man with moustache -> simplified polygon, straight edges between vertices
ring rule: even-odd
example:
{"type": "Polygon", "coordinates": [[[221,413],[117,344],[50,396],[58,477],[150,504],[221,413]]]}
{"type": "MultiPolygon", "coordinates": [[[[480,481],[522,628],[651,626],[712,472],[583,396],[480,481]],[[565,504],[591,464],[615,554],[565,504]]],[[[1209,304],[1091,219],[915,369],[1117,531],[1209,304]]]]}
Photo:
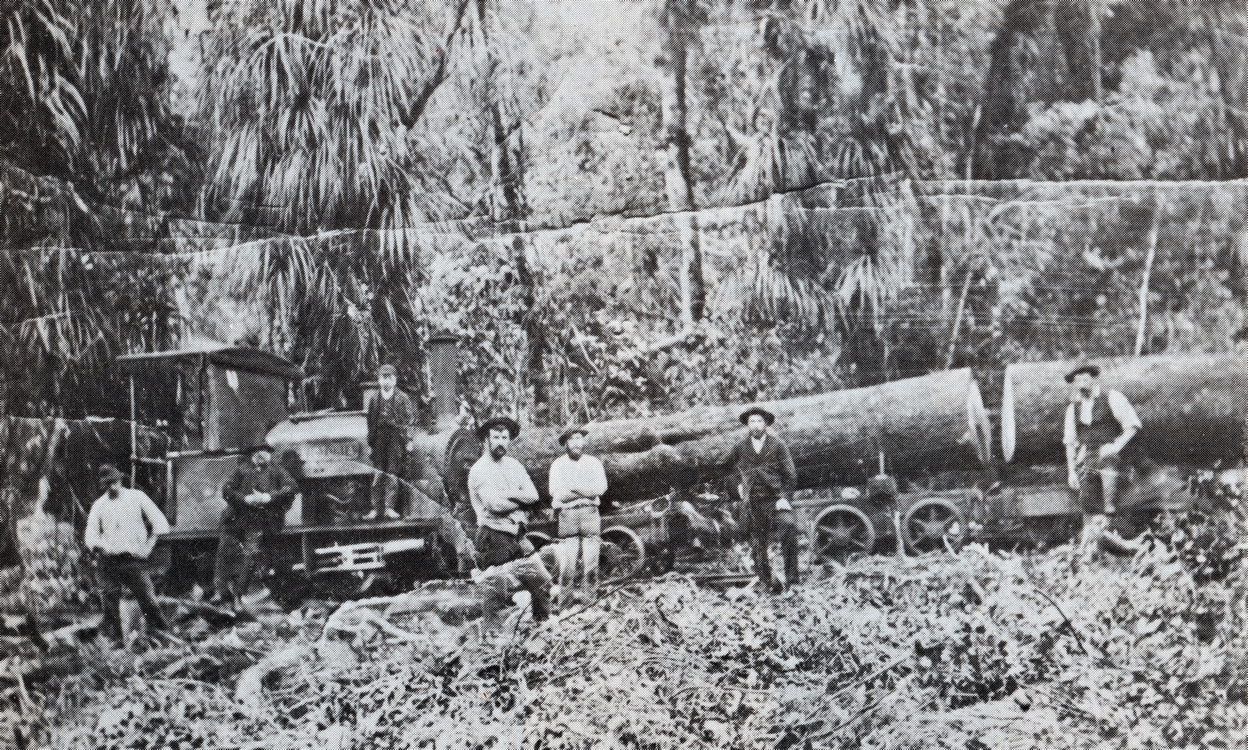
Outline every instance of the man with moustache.
{"type": "Polygon", "coordinates": [[[211,600],[213,604],[228,600],[238,607],[242,596],[247,594],[253,577],[266,568],[272,551],[271,547],[285,522],[285,517],[299,489],[290,474],[272,459],[272,455],[266,447],[252,450],[249,460],[242,461],[223,486],[222,493],[228,508],[221,524],[214,579],[215,594],[211,600]],[[240,547],[242,554],[241,564],[235,561],[240,547]]]}
{"type": "Polygon", "coordinates": [[[763,585],[771,587],[772,593],[781,593],[784,587],[791,587],[799,582],[798,559],[798,526],[789,498],[796,482],[795,466],[787,446],[768,430],[775,420],[775,415],[760,407],[751,407],[740,415],[739,420],[748,427],[748,435],[732,449],[726,462],[727,467],[738,474],[740,493],[749,522],[749,532],[753,549],[755,571],[763,585]],[[784,585],[773,585],[768,550],[773,535],[780,541],[783,553],[784,571],[784,585]]]}
{"type": "Polygon", "coordinates": [[[552,500],[552,507],[558,514],[558,533],[560,544],[569,545],[567,569],[560,570],[560,592],[563,600],[573,583],[573,576],[578,558],[582,561],[583,577],[579,583],[583,592],[591,601],[595,597],[596,580],[601,538],[600,499],[607,489],[607,481],[603,465],[599,459],[584,453],[587,433],[583,427],[571,427],[560,434],[559,441],[567,452],[554,460],[549,471],[549,490],[552,500]]]}
{"type": "MultiPolygon", "coordinates": [[[[1068,471],[1068,486],[1078,493],[1085,518],[1085,538],[1081,544],[1087,553],[1093,540],[1107,533],[1117,512],[1117,490],[1122,472],[1129,467],[1130,443],[1142,428],[1141,421],[1127,398],[1117,390],[1101,388],[1099,383],[1100,369],[1096,364],[1083,363],[1067,373],[1064,380],[1073,385],[1071,402],[1065,412],[1063,441],[1065,448],[1068,471]]],[[[1110,541],[1120,541],[1112,536],[1110,541]]]]}
{"type": "Polygon", "coordinates": [[[120,600],[123,588],[129,589],[137,599],[149,627],[154,630],[166,631],[168,624],[156,600],[154,588],[146,567],[147,561],[160,535],[168,533],[170,529],[167,519],[146,493],[136,489],[125,488],[122,483],[123,473],[114,466],[106,464],[99,469],[98,482],[105,493],[94,502],[89,512],[85,533],[85,547],[98,555],[98,573],[104,601],[103,634],[121,640],[120,600]]]}
{"type": "Polygon", "coordinates": [[[508,417],[495,417],[482,423],[475,433],[485,445],[485,452],[472,467],[468,476],[469,495],[476,517],[477,529],[474,541],[477,565],[483,569],[531,556],[531,564],[516,569],[515,576],[532,597],[532,614],[535,621],[544,621],[550,614],[550,578],[523,537],[527,520],[527,509],[539,500],[537,490],[522,464],[506,454],[510,444],[520,433],[520,425],[508,417]]]}

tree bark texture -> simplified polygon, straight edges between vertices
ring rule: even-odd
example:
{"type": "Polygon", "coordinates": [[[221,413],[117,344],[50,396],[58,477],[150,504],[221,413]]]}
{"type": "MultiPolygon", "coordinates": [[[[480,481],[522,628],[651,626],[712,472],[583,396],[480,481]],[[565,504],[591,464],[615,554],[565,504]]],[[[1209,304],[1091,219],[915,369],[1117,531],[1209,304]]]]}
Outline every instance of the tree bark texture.
{"type": "MultiPolygon", "coordinates": [[[[1160,462],[1209,464],[1218,459],[1239,460],[1244,454],[1245,417],[1248,412],[1248,381],[1243,358],[1233,355],[1159,355],[1142,357],[1096,360],[1102,369],[1100,387],[1121,391],[1133,405],[1144,426],[1135,439],[1147,457],[1160,462]]],[[[1005,460],[1029,464],[1061,463],[1065,460],[1062,439],[1064,413],[1073,389],[1062,377],[1075,365],[1070,361],[1013,364],[1006,368],[1002,408],[1002,447],[1005,460]]]]}
{"type": "MultiPolygon", "coordinates": [[[[968,368],[867,387],[760,404],[778,416],[773,431],[788,445],[798,469],[798,489],[836,482],[857,480],[876,471],[878,453],[882,451],[898,474],[911,474],[948,469],[980,468],[988,463],[991,432],[979,389],[968,368]]],[[[732,446],[747,434],[738,417],[745,406],[703,407],[661,417],[603,422],[588,425],[588,452],[602,459],[608,475],[608,498],[617,502],[653,497],[673,489],[726,477],[721,465],[732,446]]],[[[523,462],[540,490],[546,490],[548,467],[561,450],[556,429],[527,429],[512,445],[511,454],[523,462]]]]}

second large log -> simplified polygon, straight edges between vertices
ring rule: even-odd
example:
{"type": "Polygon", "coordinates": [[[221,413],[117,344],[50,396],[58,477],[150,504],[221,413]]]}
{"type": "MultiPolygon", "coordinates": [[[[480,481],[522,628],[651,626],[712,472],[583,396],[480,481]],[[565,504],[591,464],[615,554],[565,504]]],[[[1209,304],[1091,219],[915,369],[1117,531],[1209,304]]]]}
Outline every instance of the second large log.
{"type": "MultiPolygon", "coordinates": [[[[799,488],[857,480],[876,471],[878,453],[885,453],[890,471],[907,474],[954,469],[978,468],[989,462],[990,428],[979,389],[968,368],[867,387],[760,404],[777,415],[775,432],[788,444],[797,466],[799,488]]],[[[732,446],[747,434],[738,419],[742,406],[702,407],[653,419],[616,420],[589,425],[589,451],[601,457],[607,470],[611,496],[616,502],[653,496],[674,488],[722,478],[721,464],[732,446]]],[[[547,467],[559,453],[558,430],[527,430],[512,451],[526,466],[540,489],[545,489],[547,467]]]]}
{"type": "MultiPolygon", "coordinates": [[[[1100,386],[1121,391],[1133,405],[1144,426],[1137,439],[1146,455],[1156,461],[1190,464],[1211,464],[1216,460],[1237,460],[1243,457],[1248,380],[1243,359],[1233,355],[1157,355],[1144,357],[1095,360],[1102,369],[1100,386]]],[[[1002,447],[1005,460],[1035,464],[1064,462],[1062,439],[1064,413],[1073,388],[1062,379],[1074,364],[1068,361],[1012,364],[1006,369],[1002,405],[1002,447]]]]}

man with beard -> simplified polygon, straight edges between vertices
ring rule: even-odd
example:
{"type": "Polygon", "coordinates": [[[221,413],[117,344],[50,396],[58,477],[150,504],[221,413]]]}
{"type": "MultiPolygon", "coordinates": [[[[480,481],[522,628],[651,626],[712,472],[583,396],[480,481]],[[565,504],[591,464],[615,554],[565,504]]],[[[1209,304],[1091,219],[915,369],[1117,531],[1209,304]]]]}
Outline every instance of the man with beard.
{"type": "Polygon", "coordinates": [[[790,496],[796,481],[795,465],[787,446],[766,429],[775,422],[775,415],[760,407],[751,407],[740,415],[739,420],[748,427],[748,435],[730,451],[726,464],[729,469],[735,469],[739,478],[739,490],[747,519],[753,551],[755,572],[764,586],[771,586],[772,593],[781,593],[783,589],[780,584],[773,585],[768,550],[773,535],[780,541],[783,554],[785,588],[799,583],[798,558],[798,530],[795,514],[790,503],[790,496]]]}
{"type": "Polygon", "coordinates": [[[548,618],[550,607],[549,596],[550,578],[524,537],[527,514],[526,510],[539,500],[538,492],[522,464],[507,454],[509,444],[521,433],[518,423],[508,417],[496,417],[482,423],[475,433],[485,445],[485,452],[471,468],[468,478],[469,494],[476,517],[477,529],[474,541],[477,565],[483,569],[531,556],[530,563],[517,568],[514,572],[521,585],[532,596],[532,613],[534,620],[540,622],[548,618]]]}
{"type": "Polygon", "coordinates": [[[249,460],[242,461],[223,487],[222,492],[228,508],[221,524],[214,580],[215,592],[212,604],[228,599],[238,606],[240,597],[247,594],[253,577],[267,566],[271,544],[280,532],[298,489],[294,479],[280,465],[272,461],[271,453],[265,447],[253,450],[249,460]],[[242,554],[241,566],[235,562],[240,545],[242,554]]]}
{"type": "MultiPolygon", "coordinates": [[[[1121,473],[1129,467],[1129,444],[1142,428],[1141,421],[1126,397],[1117,390],[1100,388],[1099,382],[1100,368],[1094,364],[1081,364],[1069,372],[1064,379],[1073,385],[1072,399],[1065,412],[1063,439],[1068,467],[1068,483],[1071,489],[1079,493],[1079,500],[1084,512],[1086,534],[1082,545],[1087,552],[1090,542],[1109,532],[1110,521],[1117,514],[1117,490],[1121,473]]],[[[1115,533],[1109,540],[1119,541],[1115,533]]]]}
{"type": "Polygon", "coordinates": [[[105,493],[93,503],[88,516],[85,534],[85,547],[98,554],[98,572],[104,600],[103,632],[106,636],[121,639],[120,601],[123,587],[129,589],[137,599],[151,629],[163,631],[168,629],[168,624],[155,598],[154,588],[146,567],[148,558],[160,536],[170,531],[167,519],[146,493],[122,486],[123,475],[115,466],[105,464],[99,468],[99,484],[105,493]]]}
{"type": "Polygon", "coordinates": [[[370,458],[375,470],[371,492],[372,510],[361,519],[367,521],[375,520],[384,513],[386,520],[397,520],[401,518],[397,509],[401,478],[403,477],[407,454],[414,446],[408,435],[408,428],[415,423],[416,412],[410,397],[397,387],[397,370],[392,364],[382,364],[378,370],[379,393],[370,401],[366,414],[367,438],[370,448],[370,458]]]}
{"type": "Polygon", "coordinates": [[[572,586],[578,557],[582,561],[583,577],[580,582],[584,594],[591,602],[596,594],[596,578],[601,538],[600,499],[607,489],[606,475],[600,459],[584,454],[587,431],[581,427],[573,427],[564,431],[558,440],[567,452],[554,460],[549,471],[549,490],[552,500],[552,507],[558,514],[558,534],[562,545],[567,545],[565,563],[560,566],[560,599],[564,599],[572,586]]]}

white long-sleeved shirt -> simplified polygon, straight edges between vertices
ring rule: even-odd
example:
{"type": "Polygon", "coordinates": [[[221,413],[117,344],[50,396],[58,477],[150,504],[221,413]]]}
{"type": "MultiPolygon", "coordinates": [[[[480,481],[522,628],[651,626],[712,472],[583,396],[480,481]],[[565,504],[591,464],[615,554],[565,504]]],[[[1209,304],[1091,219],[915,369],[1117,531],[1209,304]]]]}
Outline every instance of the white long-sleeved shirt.
{"type": "Polygon", "coordinates": [[[607,481],[603,464],[595,457],[583,454],[575,461],[565,453],[557,458],[550,467],[548,485],[552,501],[552,507],[559,509],[573,505],[599,505],[601,495],[607,491],[607,481]]]}
{"type": "Polygon", "coordinates": [[[148,557],[151,537],[168,533],[170,529],[167,519],[147,494],[138,489],[122,488],[118,496],[114,499],[106,493],[94,502],[89,513],[85,534],[85,543],[88,549],[97,550],[105,554],[129,554],[143,558],[148,557]]]}
{"type": "Polygon", "coordinates": [[[470,469],[468,480],[470,497],[478,525],[513,534],[518,533],[520,523],[527,520],[526,513],[512,498],[518,498],[531,503],[538,499],[537,489],[521,463],[510,456],[504,456],[496,462],[487,451],[470,469]]]}

